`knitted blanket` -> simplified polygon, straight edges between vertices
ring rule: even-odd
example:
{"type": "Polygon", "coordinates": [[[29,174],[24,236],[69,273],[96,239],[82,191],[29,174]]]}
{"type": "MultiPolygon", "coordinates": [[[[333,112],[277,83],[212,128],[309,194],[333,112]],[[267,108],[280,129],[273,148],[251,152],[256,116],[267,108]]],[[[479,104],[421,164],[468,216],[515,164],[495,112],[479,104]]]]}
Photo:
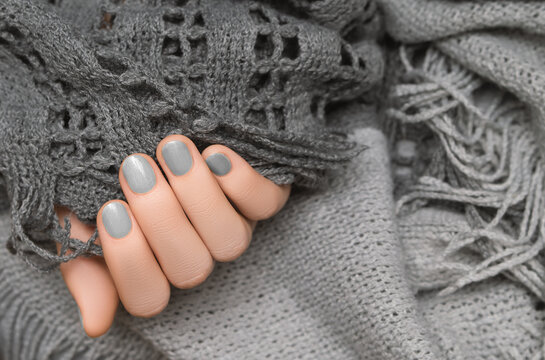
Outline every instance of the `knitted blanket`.
{"type": "Polygon", "coordinates": [[[54,204],[70,207],[82,220],[93,222],[97,211],[106,200],[123,197],[116,177],[123,158],[134,152],[153,154],[157,143],[168,134],[181,133],[193,139],[201,149],[214,142],[227,145],[245,157],[257,170],[279,184],[288,183],[316,188],[325,171],[347,161],[361,150],[342,136],[342,128],[327,128],[331,110],[341,103],[354,101],[381,79],[382,58],[367,29],[377,7],[350,0],[326,16],[300,7],[297,2],[263,4],[246,1],[169,0],[159,1],[31,1],[5,0],[0,5],[0,117],[0,168],[8,195],[13,222],[9,247],[38,269],[46,270],[77,256],[102,253],[92,238],[88,243],[71,240],[59,226],[52,208],[54,204]],[[41,242],[37,231],[61,243],[63,251],[57,256],[55,248],[41,242]],[[350,30],[361,32],[348,42],[340,34],[350,30]],[[308,16],[316,17],[316,21],[303,21],[308,16]]]}
{"type": "Polygon", "coordinates": [[[133,1],[33,3],[7,0],[0,4],[0,127],[0,170],[7,204],[0,216],[0,243],[9,243],[20,257],[0,252],[0,357],[11,359],[543,359],[543,331],[545,324],[544,212],[543,183],[545,175],[542,141],[545,124],[544,86],[545,6],[536,1],[505,1],[377,0],[379,7],[368,1],[133,1]],[[167,310],[152,319],[137,319],[120,309],[113,328],[101,339],[87,339],[80,326],[76,307],[57,272],[39,273],[26,263],[45,269],[70,258],[48,250],[53,239],[62,243],[76,255],[101,252],[99,247],[74,242],[55,225],[51,207],[54,202],[73,207],[82,218],[92,221],[94,211],[109,196],[119,196],[112,169],[127,154],[136,150],[150,152],[162,135],[179,131],[204,143],[223,142],[240,152],[263,174],[278,182],[300,184],[278,216],[258,224],[250,249],[235,263],[219,264],[207,282],[194,290],[174,290],[167,310]],[[368,94],[386,69],[379,97],[368,94]],[[384,63],[375,43],[377,37],[387,59],[384,63]],[[206,52],[198,40],[206,33],[206,52]]]}

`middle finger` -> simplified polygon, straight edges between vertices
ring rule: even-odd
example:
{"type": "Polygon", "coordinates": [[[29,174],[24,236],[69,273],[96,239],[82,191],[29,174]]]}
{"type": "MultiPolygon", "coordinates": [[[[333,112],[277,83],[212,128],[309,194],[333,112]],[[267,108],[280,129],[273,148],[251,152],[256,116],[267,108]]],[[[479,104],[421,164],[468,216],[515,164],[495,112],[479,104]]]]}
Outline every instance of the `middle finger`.
{"type": "Polygon", "coordinates": [[[189,288],[197,285],[205,280],[212,270],[213,266],[213,260],[208,250],[187,218],[181,206],[169,185],[155,162],[146,154],[133,154],[125,159],[121,167],[119,178],[122,189],[133,213],[168,280],[175,286],[179,288],[189,288]]]}

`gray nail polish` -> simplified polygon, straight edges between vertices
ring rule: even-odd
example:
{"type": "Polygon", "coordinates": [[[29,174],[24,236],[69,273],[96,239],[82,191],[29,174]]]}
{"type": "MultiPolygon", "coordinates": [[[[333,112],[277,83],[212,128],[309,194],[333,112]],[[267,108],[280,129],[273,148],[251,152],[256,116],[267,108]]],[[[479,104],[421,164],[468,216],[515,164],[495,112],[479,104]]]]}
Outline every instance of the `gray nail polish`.
{"type": "Polygon", "coordinates": [[[102,221],[106,230],[111,237],[117,238],[121,238],[125,236],[130,232],[132,224],[129,216],[125,207],[121,203],[117,202],[111,202],[103,209],[102,214],[102,221]]]}
{"type": "Polygon", "coordinates": [[[171,141],[163,146],[162,150],[162,154],[168,167],[174,175],[183,175],[191,169],[193,162],[190,152],[186,144],[180,141],[171,141]]]}
{"type": "Polygon", "coordinates": [[[208,166],[213,173],[220,176],[227,174],[231,169],[231,163],[229,159],[225,155],[221,153],[216,153],[211,155],[205,160],[208,166]]]}
{"type": "Polygon", "coordinates": [[[139,155],[132,155],[125,160],[122,168],[123,174],[131,190],[136,193],[145,193],[151,190],[154,186],[156,182],[154,171],[152,167],[145,158],[139,155]]]}

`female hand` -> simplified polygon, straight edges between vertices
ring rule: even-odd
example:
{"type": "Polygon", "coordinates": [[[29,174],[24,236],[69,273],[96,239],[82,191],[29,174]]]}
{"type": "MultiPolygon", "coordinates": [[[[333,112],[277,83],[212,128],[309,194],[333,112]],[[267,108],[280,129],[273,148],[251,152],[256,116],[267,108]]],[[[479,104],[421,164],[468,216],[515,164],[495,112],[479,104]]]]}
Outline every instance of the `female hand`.
{"type": "MultiPolygon", "coordinates": [[[[120,200],[111,200],[103,205],[97,216],[97,226],[104,257],[78,258],[61,265],[61,273],[80,310],[83,326],[89,336],[94,337],[104,334],[110,328],[120,298],[126,310],[134,316],[151,317],[161,312],[169,302],[171,284],[178,288],[187,289],[201,284],[212,271],[215,261],[231,261],[239,257],[248,247],[256,221],[266,219],[277,213],[288,200],[290,185],[279,186],[257,173],[243,158],[227,147],[220,145],[208,146],[201,155],[191,140],[181,135],[171,135],[161,141],[156,150],[159,166],[146,154],[133,154],[125,159],[120,169],[119,180],[128,203],[120,200]]],[[[57,214],[63,227],[65,216],[69,215],[71,222],[71,236],[80,239],[88,239],[95,229],[82,223],[66,208],[57,208],[57,214]]]]}

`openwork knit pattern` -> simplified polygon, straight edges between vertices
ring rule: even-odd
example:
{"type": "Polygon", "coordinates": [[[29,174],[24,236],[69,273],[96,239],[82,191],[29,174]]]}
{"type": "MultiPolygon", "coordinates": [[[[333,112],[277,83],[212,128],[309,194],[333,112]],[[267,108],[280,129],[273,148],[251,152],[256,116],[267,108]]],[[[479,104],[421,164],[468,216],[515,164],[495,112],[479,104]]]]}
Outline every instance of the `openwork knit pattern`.
{"type": "Polygon", "coordinates": [[[371,23],[377,8],[364,2],[324,2],[324,7],[295,3],[197,0],[129,1],[57,1],[37,2],[9,0],[0,4],[0,130],[0,169],[9,199],[14,229],[8,246],[35,266],[45,270],[82,254],[101,254],[93,239],[86,244],[72,239],[58,226],[53,210],[54,204],[70,207],[81,219],[92,222],[101,204],[110,199],[122,197],[116,176],[123,158],[134,151],[152,154],[159,140],[170,133],[181,133],[193,139],[201,149],[210,144],[221,143],[240,153],[261,173],[279,184],[291,183],[314,188],[325,180],[324,172],[350,159],[363,148],[347,140],[340,129],[326,129],[328,113],[340,104],[356,99],[381,79],[382,61],[378,47],[364,36],[352,36],[350,43],[341,36],[346,33],[369,34],[364,28],[371,23]],[[44,234],[62,244],[60,256],[40,240],[44,234]]]}

